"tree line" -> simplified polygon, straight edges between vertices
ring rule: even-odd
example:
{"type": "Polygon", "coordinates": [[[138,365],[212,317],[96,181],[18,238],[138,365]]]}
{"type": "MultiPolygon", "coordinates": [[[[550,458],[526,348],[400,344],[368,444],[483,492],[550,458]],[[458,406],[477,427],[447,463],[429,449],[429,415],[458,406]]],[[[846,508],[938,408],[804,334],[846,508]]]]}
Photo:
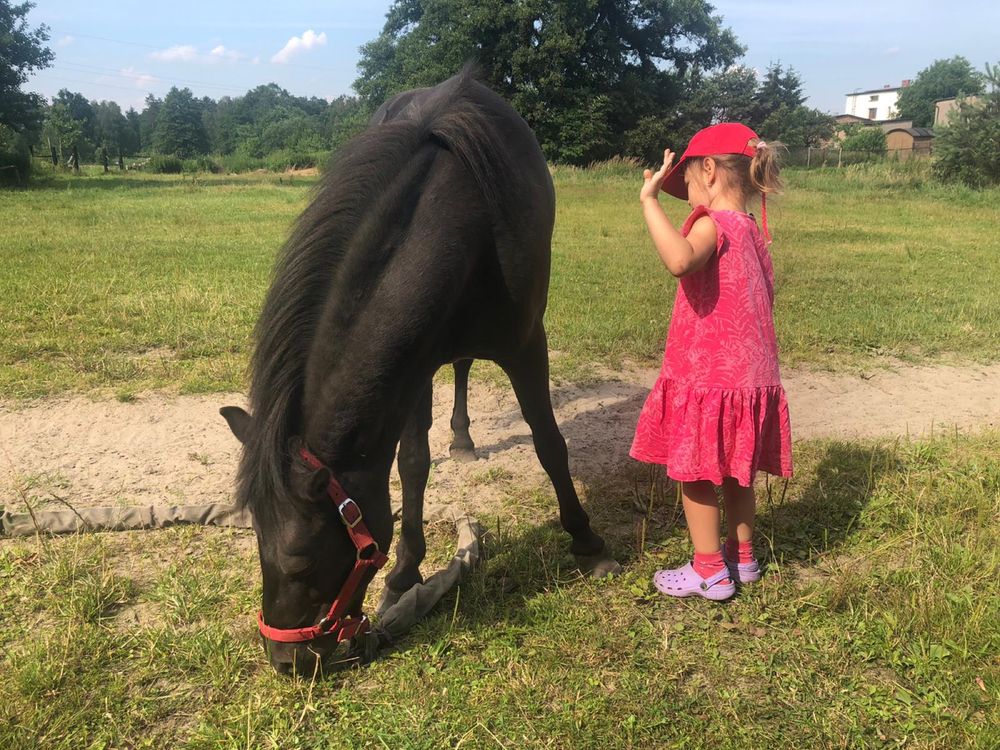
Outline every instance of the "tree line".
{"type": "MultiPolygon", "coordinates": [[[[832,117],[805,105],[802,79],[794,68],[775,61],[763,73],[738,63],[746,49],[705,0],[456,0],[394,0],[380,35],[362,47],[354,95],[332,100],[295,96],[273,83],[259,86],[238,97],[198,98],[187,88],[172,88],[162,99],[148,95],[141,110],[120,108],[114,101],[94,101],[64,88],[49,103],[19,90],[30,71],[46,67],[52,60],[46,28],[30,29],[24,19],[32,4],[0,0],[0,39],[13,40],[0,58],[0,152],[25,147],[52,153],[64,163],[71,148],[85,161],[152,154],[188,159],[210,155],[254,157],[327,153],[363,127],[370,113],[388,97],[404,89],[434,85],[474,60],[485,83],[509,100],[535,131],[546,157],[553,162],[582,165],[616,156],[633,156],[649,164],[658,161],[665,146],[682,147],[697,130],[718,121],[741,121],[766,138],[793,147],[818,146],[832,137],[836,129],[832,117]]],[[[900,110],[913,109],[915,125],[925,125],[935,97],[982,93],[984,80],[962,57],[934,63],[900,97],[900,110]]]]}
{"type": "Polygon", "coordinates": [[[43,109],[42,123],[37,140],[44,154],[54,150],[61,163],[65,163],[73,146],[83,161],[98,161],[106,155],[113,159],[141,154],[161,154],[186,159],[212,154],[225,155],[240,153],[252,158],[261,158],[278,151],[309,153],[331,150],[365,122],[361,104],[356,97],[341,97],[330,102],[316,97],[298,97],[273,83],[255,87],[242,96],[214,99],[194,96],[189,89],[173,87],[162,99],[148,95],[141,111],[131,108],[123,112],[114,101],[89,101],[81,94],[63,89],[43,109]]]}

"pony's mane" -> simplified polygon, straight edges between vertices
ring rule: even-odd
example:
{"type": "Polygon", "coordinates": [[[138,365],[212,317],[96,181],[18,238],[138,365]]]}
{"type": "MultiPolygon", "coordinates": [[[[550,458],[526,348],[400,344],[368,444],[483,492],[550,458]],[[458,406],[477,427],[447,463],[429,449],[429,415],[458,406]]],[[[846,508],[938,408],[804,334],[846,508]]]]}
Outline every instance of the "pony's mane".
{"type": "MultiPolygon", "coordinates": [[[[405,171],[401,166],[410,163],[427,144],[447,149],[460,158],[474,177],[493,215],[507,214],[506,196],[518,195],[520,176],[504,142],[502,117],[518,116],[476,80],[468,67],[458,75],[431,90],[417,105],[408,109],[406,117],[386,121],[359,134],[336,154],[276,262],[272,282],[255,329],[255,348],[251,362],[249,400],[254,426],[246,440],[239,472],[238,501],[251,508],[258,523],[268,523],[276,505],[288,500],[292,440],[301,434],[302,400],[307,362],[318,322],[336,284],[336,275],[348,251],[375,253],[361,227],[398,221],[400,207],[394,203],[402,191],[390,189],[405,171]],[[371,222],[372,211],[380,221],[371,222]]],[[[412,180],[426,180],[427,170],[409,170],[412,180]]],[[[419,197],[420,185],[415,184],[402,194],[419,197]]]]}

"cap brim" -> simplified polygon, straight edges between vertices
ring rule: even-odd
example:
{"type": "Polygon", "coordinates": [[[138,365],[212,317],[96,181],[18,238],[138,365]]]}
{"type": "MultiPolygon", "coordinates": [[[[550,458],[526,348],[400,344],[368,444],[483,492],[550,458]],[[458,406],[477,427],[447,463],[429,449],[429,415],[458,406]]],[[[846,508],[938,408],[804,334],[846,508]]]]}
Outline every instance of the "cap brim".
{"type": "Polygon", "coordinates": [[[688,196],[687,186],[684,180],[684,174],[687,158],[682,156],[682,159],[674,166],[663,180],[660,186],[662,190],[672,196],[683,200],[687,200],[688,196]]]}

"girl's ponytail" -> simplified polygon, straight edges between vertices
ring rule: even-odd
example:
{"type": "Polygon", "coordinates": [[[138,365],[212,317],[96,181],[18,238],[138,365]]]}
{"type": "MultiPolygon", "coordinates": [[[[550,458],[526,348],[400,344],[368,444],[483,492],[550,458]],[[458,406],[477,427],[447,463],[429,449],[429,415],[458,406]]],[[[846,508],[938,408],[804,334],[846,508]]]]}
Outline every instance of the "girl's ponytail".
{"type": "Polygon", "coordinates": [[[783,146],[779,143],[768,143],[759,139],[755,145],[755,153],[750,162],[750,179],[754,189],[762,194],[775,193],[780,192],[783,186],[779,176],[780,170],[777,149],[783,146]]]}

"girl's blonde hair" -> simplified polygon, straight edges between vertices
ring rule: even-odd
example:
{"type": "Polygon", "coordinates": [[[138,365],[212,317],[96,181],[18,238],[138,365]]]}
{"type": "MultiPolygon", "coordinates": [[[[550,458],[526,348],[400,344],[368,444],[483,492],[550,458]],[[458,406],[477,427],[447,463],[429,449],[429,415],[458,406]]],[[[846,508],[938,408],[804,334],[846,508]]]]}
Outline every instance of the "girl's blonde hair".
{"type": "Polygon", "coordinates": [[[740,154],[719,154],[712,157],[718,166],[729,178],[733,186],[740,190],[745,200],[759,194],[781,193],[783,186],[780,176],[780,168],[778,150],[784,148],[782,144],[775,142],[766,142],[754,139],[748,144],[756,149],[753,158],[740,154]]]}

